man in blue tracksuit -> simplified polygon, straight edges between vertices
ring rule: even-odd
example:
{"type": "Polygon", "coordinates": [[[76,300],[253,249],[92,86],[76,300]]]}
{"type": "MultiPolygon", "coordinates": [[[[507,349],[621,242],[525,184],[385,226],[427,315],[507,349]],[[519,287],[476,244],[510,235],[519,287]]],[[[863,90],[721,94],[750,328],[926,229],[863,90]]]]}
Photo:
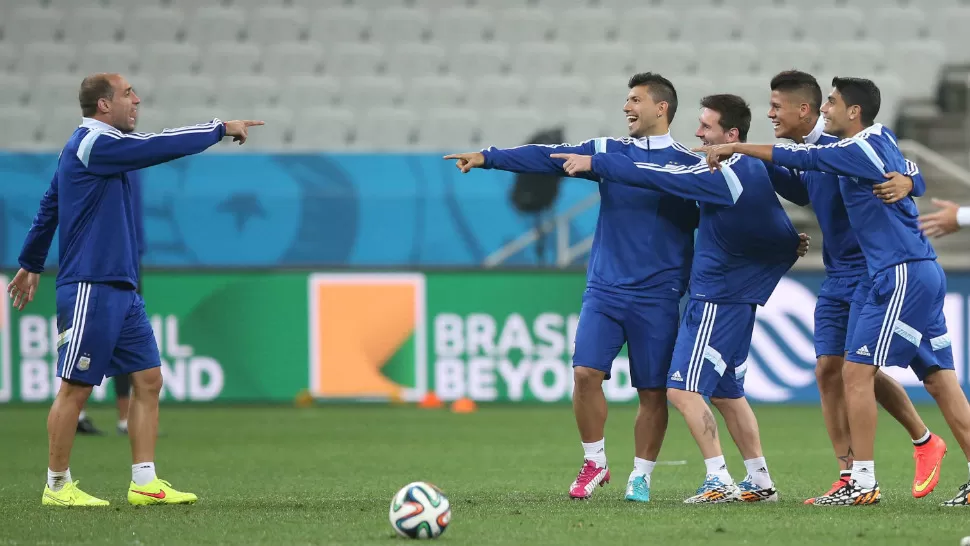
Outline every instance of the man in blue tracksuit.
{"type": "Polygon", "coordinates": [[[69,460],[79,414],[94,387],[105,378],[130,373],[133,390],[129,416],[132,456],[132,478],[127,495],[130,505],[195,503],[196,495],[178,491],[155,475],[154,457],[162,376],[157,345],[141,296],[137,292],[139,272],[138,256],[139,248],[131,185],[126,173],[201,152],[229,136],[243,144],[248,136],[248,127],[263,123],[252,121],[211,122],[152,134],[134,132],[140,100],[126,79],[117,74],[98,74],[84,78],[78,95],[83,119],[62,150],[51,184],[25,242],[20,259],[21,269],[7,288],[16,307],[22,309],[33,297],[55,231],[48,227],[52,210],[59,228],[59,269],[55,285],[58,331],[58,376],[63,380],[48,417],[49,452],[48,477],[41,503],[51,506],[108,506],[108,502],[81,491],[71,479],[69,460]]]}

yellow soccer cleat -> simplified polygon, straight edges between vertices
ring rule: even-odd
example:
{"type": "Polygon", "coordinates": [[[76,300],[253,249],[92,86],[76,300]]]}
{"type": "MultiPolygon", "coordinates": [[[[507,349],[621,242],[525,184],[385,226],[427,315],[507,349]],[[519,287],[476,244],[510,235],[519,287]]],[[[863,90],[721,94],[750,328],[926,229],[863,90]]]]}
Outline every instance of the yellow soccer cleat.
{"type": "Polygon", "coordinates": [[[157,478],[145,486],[139,486],[131,481],[128,493],[128,502],[132,505],[184,504],[194,504],[197,500],[197,496],[192,493],[181,492],[174,489],[169,482],[157,478]]]}
{"type": "Polygon", "coordinates": [[[77,506],[86,507],[109,506],[109,502],[92,496],[82,491],[77,487],[78,481],[66,483],[60,491],[55,492],[45,485],[45,490],[42,499],[43,506],[51,506],[70,507],[77,506]]]}

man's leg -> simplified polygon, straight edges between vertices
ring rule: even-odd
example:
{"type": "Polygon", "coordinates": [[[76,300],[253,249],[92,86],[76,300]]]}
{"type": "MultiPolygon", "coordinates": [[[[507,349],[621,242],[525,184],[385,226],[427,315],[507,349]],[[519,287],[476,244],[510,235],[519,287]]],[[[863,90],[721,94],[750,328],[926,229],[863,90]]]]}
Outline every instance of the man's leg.
{"type": "Polygon", "coordinates": [[[49,413],[47,424],[49,443],[49,470],[60,475],[64,479],[56,480],[51,485],[52,490],[59,491],[66,481],[70,481],[69,472],[69,460],[73,445],[78,417],[93,389],[92,385],[73,383],[66,380],[62,382],[49,413]]]}
{"type": "Polygon", "coordinates": [[[119,434],[128,434],[128,420],[131,390],[131,380],[129,374],[121,374],[113,378],[117,409],[118,413],[118,421],[117,430],[119,434]]]}
{"type": "Polygon", "coordinates": [[[851,445],[844,384],[842,376],[844,361],[841,356],[827,355],[818,357],[816,368],[816,377],[820,398],[822,414],[826,429],[831,441],[840,470],[847,479],[851,472],[853,457],[851,445]]]}
{"type": "Polygon", "coordinates": [[[898,422],[902,425],[915,443],[929,439],[930,431],[921,418],[904,388],[899,382],[880,370],[875,376],[874,386],[877,402],[898,422]]]}
{"type": "MultiPolygon", "coordinates": [[[[964,452],[970,468],[970,404],[962,390],[954,370],[946,369],[933,372],[924,379],[924,385],[929,393],[934,397],[951,431],[964,452]]],[[[970,480],[960,487],[956,496],[952,499],[944,502],[944,506],[965,506],[970,505],[970,480]]]]}
{"type": "Polygon", "coordinates": [[[617,320],[622,302],[617,296],[588,290],[585,294],[576,333],[575,352],[573,359],[574,377],[573,408],[584,452],[584,462],[574,482],[570,485],[569,496],[576,499],[589,498],[597,486],[608,484],[610,476],[605,448],[604,430],[607,417],[607,403],[602,387],[602,382],[609,379],[613,361],[623,345],[625,338],[622,327],[617,320]]]}
{"type": "Polygon", "coordinates": [[[158,412],[159,400],[162,384],[162,375],[160,367],[154,367],[131,374],[133,389],[129,412],[129,432],[133,466],[143,465],[147,463],[153,466],[158,425],[158,412]]]}

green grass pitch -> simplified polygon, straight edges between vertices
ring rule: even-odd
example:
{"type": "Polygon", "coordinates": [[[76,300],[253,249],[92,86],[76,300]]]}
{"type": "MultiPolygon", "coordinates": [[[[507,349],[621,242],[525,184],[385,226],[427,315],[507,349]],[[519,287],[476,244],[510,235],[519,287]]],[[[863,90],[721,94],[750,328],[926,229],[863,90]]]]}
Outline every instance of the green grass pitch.
{"type": "MultiPolygon", "coordinates": [[[[113,435],[77,438],[71,472],[84,489],[113,503],[108,509],[55,509],[40,506],[46,463],[46,406],[9,406],[0,411],[0,545],[154,544],[403,544],[388,523],[388,507],[394,491],[410,481],[429,480],[443,489],[453,505],[453,522],[439,541],[452,544],[716,544],[956,545],[970,530],[970,510],[939,507],[968,477],[967,463],[935,407],[919,407],[929,425],[946,439],[950,447],[938,489],[924,500],[911,498],[912,448],[904,431],[885,414],[880,414],[876,468],[884,496],[879,507],[827,508],[801,505],[804,498],[822,492],[833,480],[837,471],[817,407],[757,406],[768,464],[783,499],[779,504],[688,506],[681,503],[703,480],[703,462],[679,415],[673,412],[661,461],[687,460],[687,465],[659,465],[653,476],[653,502],[635,505],[621,499],[632,461],[632,406],[612,407],[606,439],[614,480],[588,501],[568,501],[566,491],[580,465],[582,453],[569,406],[484,406],[471,415],[406,407],[326,405],[305,409],[285,407],[163,407],[157,465],[160,477],[201,497],[195,506],[133,508],[125,503],[130,464],[126,439],[113,435]]],[[[734,479],[743,479],[744,468],[733,444],[722,438],[734,479]]],[[[107,429],[113,425],[113,409],[101,406],[91,411],[96,423],[107,429]]]]}

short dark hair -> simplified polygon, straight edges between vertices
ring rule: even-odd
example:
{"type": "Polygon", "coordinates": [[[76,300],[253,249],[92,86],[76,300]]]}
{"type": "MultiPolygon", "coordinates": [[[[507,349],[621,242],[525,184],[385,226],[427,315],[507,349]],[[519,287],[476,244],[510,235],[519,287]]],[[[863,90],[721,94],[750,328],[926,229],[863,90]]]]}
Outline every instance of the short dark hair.
{"type": "Polygon", "coordinates": [[[79,101],[83,117],[90,117],[96,114],[98,110],[98,101],[103,98],[109,100],[113,99],[114,89],[108,74],[96,74],[85,77],[81,84],[79,92],[79,101]]]}
{"type": "Polygon", "coordinates": [[[814,112],[818,112],[821,106],[822,100],[822,92],[820,86],[815,77],[808,73],[796,70],[788,70],[775,75],[770,82],[770,89],[773,91],[801,93],[807,99],[810,106],[814,112]]]}
{"type": "Polygon", "coordinates": [[[651,98],[656,102],[665,102],[668,104],[666,117],[668,124],[673,122],[676,112],[678,104],[678,100],[676,91],[672,83],[661,75],[650,72],[634,74],[630,79],[628,85],[630,89],[639,86],[647,86],[651,98]]]}
{"type": "Polygon", "coordinates": [[[860,106],[862,113],[862,121],[865,126],[869,126],[873,124],[881,105],[881,94],[879,88],[870,80],[862,78],[842,77],[835,77],[832,81],[832,86],[839,91],[847,107],[860,106]]]}
{"type": "Polygon", "coordinates": [[[726,131],[734,128],[738,129],[740,142],[746,142],[751,123],[752,114],[749,106],[743,98],[737,95],[729,94],[717,94],[704,97],[700,102],[700,106],[720,113],[720,127],[726,131]]]}

